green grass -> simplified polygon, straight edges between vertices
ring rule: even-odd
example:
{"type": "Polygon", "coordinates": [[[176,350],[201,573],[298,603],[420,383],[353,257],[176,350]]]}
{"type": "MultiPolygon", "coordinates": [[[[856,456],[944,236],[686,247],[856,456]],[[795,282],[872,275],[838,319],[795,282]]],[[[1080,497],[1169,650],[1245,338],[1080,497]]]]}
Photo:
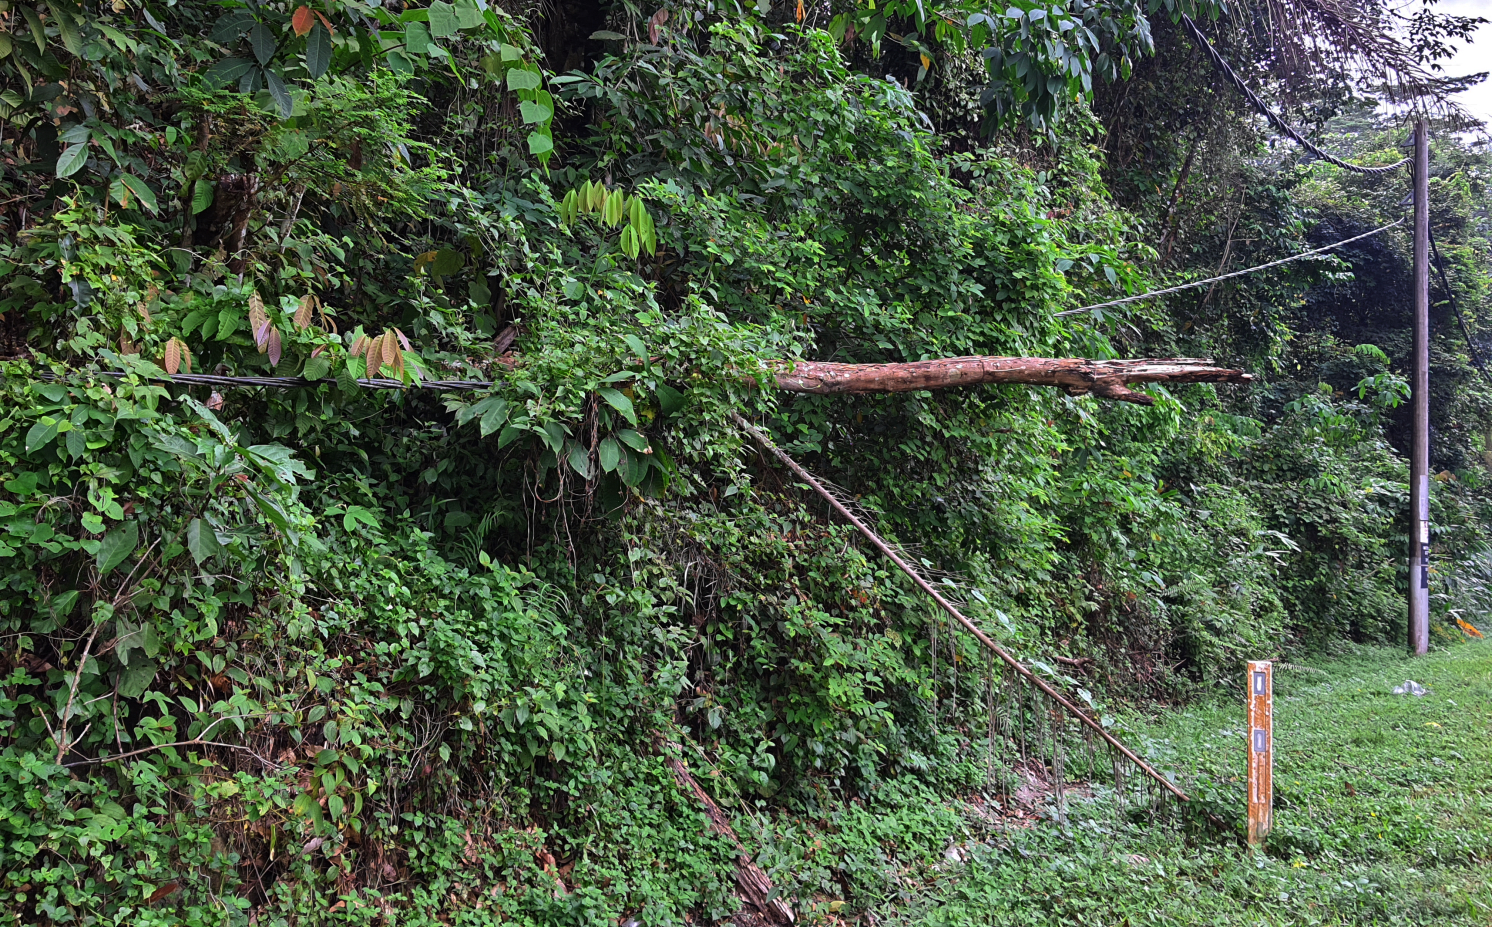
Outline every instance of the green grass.
{"type": "Polygon", "coordinates": [[[1182,825],[1115,820],[1113,805],[1100,798],[1074,808],[1067,830],[1054,824],[978,835],[968,842],[969,862],[944,869],[933,867],[874,907],[880,924],[1142,925],[1492,924],[1492,642],[1459,646],[1414,659],[1387,648],[1350,647],[1307,668],[1277,667],[1275,678],[1276,824],[1265,854],[1251,853],[1242,846],[1245,741],[1242,692],[1145,722],[1132,722],[1130,739],[1141,743],[1152,760],[1178,772],[1195,799],[1182,825]],[[1409,677],[1431,690],[1421,699],[1390,693],[1409,677]]]}

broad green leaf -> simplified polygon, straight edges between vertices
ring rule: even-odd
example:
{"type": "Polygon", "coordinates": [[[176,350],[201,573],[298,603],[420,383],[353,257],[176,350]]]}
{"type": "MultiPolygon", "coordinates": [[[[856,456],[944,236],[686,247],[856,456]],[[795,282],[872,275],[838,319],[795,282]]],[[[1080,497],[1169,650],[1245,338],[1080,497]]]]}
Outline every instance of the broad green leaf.
{"type": "Polygon", "coordinates": [[[19,498],[23,498],[34,493],[38,484],[39,474],[34,471],[24,471],[14,478],[4,482],[3,486],[7,491],[12,493],[19,498]]]}
{"type": "Polygon", "coordinates": [[[65,619],[72,613],[80,594],[80,590],[70,589],[52,597],[49,604],[49,610],[54,618],[65,619]]]}
{"type": "Polygon", "coordinates": [[[465,266],[465,256],[459,251],[448,249],[436,250],[434,259],[429,262],[429,273],[436,276],[448,276],[459,272],[465,266]]]}
{"type": "Polygon", "coordinates": [[[54,439],[60,431],[61,422],[50,417],[43,417],[29,429],[25,443],[26,452],[31,453],[43,447],[54,439]]]}
{"type": "Polygon", "coordinates": [[[186,533],[187,546],[194,559],[199,566],[221,550],[215,531],[211,526],[201,518],[195,518],[188,526],[186,533]]]}
{"type": "Polygon", "coordinates": [[[279,76],[272,71],[264,70],[264,77],[267,87],[276,104],[281,117],[289,119],[294,111],[294,102],[287,88],[279,76]]]}
{"type": "Polygon", "coordinates": [[[572,469],[583,478],[589,480],[591,476],[591,471],[588,450],[580,444],[572,442],[567,457],[568,462],[572,469]]]}
{"type": "Polygon", "coordinates": [[[621,455],[621,450],[614,438],[608,437],[601,441],[598,447],[598,460],[603,472],[612,472],[618,465],[621,455]]]}
{"type": "Polygon", "coordinates": [[[629,225],[623,229],[619,241],[619,247],[626,256],[631,259],[637,259],[641,250],[641,243],[634,227],[629,225]]]}
{"type": "Polygon", "coordinates": [[[485,411],[480,420],[479,426],[481,436],[485,437],[503,426],[507,421],[509,410],[509,404],[504,400],[498,400],[492,407],[485,411]]]}
{"type": "Polygon", "coordinates": [[[252,12],[246,9],[238,9],[227,13],[219,18],[214,25],[210,37],[213,42],[222,45],[230,45],[237,41],[247,29],[253,25],[254,21],[252,12]]]}
{"type": "Polygon", "coordinates": [[[681,392],[666,384],[659,384],[653,392],[658,401],[660,410],[665,417],[673,415],[681,409],[684,403],[684,396],[681,392]]]}
{"type": "Polygon", "coordinates": [[[326,73],[330,65],[332,54],[332,48],[331,37],[324,26],[318,22],[312,28],[307,38],[306,53],[306,65],[308,72],[313,79],[318,79],[326,73]]]}
{"type": "Polygon", "coordinates": [[[192,191],[191,208],[193,215],[199,214],[205,210],[212,204],[214,197],[214,188],[212,183],[203,177],[194,182],[192,191]]]}
{"type": "Polygon", "coordinates": [[[132,519],[124,521],[107,534],[100,543],[96,557],[97,564],[100,575],[106,575],[123,562],[135,551],[139,542],[139,530],[138,523],[132,519]]]}
{"type": "Polygon", "coordinates": [[[647,458],[639,453],[625,453],[618,471],[623,482],[630,487],[636,487],[647,474],[648,464],[647,458]]]}
{"type": "Polygon", "coordinates": [[[39,16],[34,10],[27,6],[21,6],[21,11],[27,23],[39,53],[45,54],[46,49],[46,40],[45,29],[39,16]]]}
{"type": "Polygon", "coordinates": [[[520,112],[522,120],[525,124],[543,123],[551,119],[554,111],[548,106],[539,102],[523,101],[520,104],[520,112]]]}
{"type": "Polygon", "coordinates": [[[306,363],[300,376],[309,380],[319,380],[325,377],[330,370],[331,362],[324,354],[310,358],[306,363]]]}
{"type": "Polygon", "coordinates": [[[65,149],[59,157],[55,169],[57,177],[64,178],[76,173],[86,162],[88,154],[88,144],[76,144],[65,149]]]}
{"type": "Polygon", "coordinates": [[[602,207],[602,217],[607,226],[614,227],[621,222],[625,207],[625,194],[619,189],[611,192],[607,197],[602,207]]]}
{"type": "Polygon", "coordinates": [[[154,660],[146,658],[136,661],[121,672],[119,680],[119,694],[124,697],[132,699],[140,697],[147,691],[157,672],[158,668],[154,660]]]}
{"type": "Polygon", "coordinates": [[[0,61],[11,54],[13,48],[13,42],[10,35],[5,33],[0,33],[0,61]]]}
{"type": "Polygon", "coordinates": [[[482,11],[473,0],[458,0],[454,7],[457,20],[462,29],[476,28],[485,22],[482,11]]]}
{"type": "Polygon", "coordinates": [[[553,144],[552,137],[541,132],[533,132],[528,137],[529,150],[531,155],[540,156],[545,155],[553,151],[553,144]]]}
{"type": "Polygon", "coordinates": [[[67,144],[78,144],[85,143],[90,140],[92,131],[89,126],[80,124],[73,126],[60,134],[57,141],[67,144]]]}
{"type": "Polygon", "coordinates": [[[616,434],[623,442],[633,449],[639,452],[646,452],[649,446],[647,439],[635,430],[629,429],[620,429],[616,434]]]}
{"type": "Polygon", "coordinates": [[[254,67],[252,60],[236,56],[224,59],[215,64],[207,71],[205,78],[208,84],[215,88],[220,88],[240,79],[254,67]]]}
{"type": "Polygon", "coordinates": [[[78,26],[71,14],[59,8],[58,4],[49,2],[49,9],[58,28],[64,46],[71,55],[79,56],[83,54],[83,42],[78,26]]]}
{"type": "Polygon", "coordinates": [[[507,87],[513,91],[538,89],[541,85],[542,79],[539,73],[520,67],[516,67],[509,70],[507,74],[507,87]]]}
{"type": "Polygon", "coordinates": [[[145,181],[131,174],[122,174],[119,181],[134,195],[141,205],[153,214],[158,213],[158,207],[155,195],[145,181]]]}
{"type": "Polygon", "coordinates": [[[265,23],[256,23],[249,31],[250,44],[256,59],[261,66],[267,65],[273,56],[277,48],[273,30],[265,23]]]}
{"type": "Polygon", "coordinates": [[[404,32],[405,38],[405,50],[411,54],[427,54],[430,47],[430,33],[428,27],[422,22],[411,22],[406,24],[404,32]]]}
{"type": "Polygon", "coordinates": [[[621,414],[632,425],[637,426],[637,417],[632,401],[624,394],[616,389],[608,388],[600,388],[597,392],[604,400],[621,414]]]}
{"type": "Polygon", "coordinates": [[[395,48],[386,53],[386,59],[391,70],[397,74],[404,75],[411,75],[414,71],[414,67],[410,58],[395,48]]]}
{"type": "Polygon", "coordinates": [[[456,34],[461,29],[454,6],[442,0],[435,0],[428,6],[428,22],[431,35],[436,38],[445,38],[456,34]]]}

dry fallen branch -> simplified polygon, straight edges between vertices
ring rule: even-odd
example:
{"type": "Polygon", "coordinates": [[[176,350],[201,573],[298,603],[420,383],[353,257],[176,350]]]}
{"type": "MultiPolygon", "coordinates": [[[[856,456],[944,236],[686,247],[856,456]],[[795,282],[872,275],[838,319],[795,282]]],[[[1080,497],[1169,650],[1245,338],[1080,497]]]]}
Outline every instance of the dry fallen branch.
{"type": "Polygon", "coordinates": [[[973,356],[906,363],[880,364],[848,364],[805,361],[777,366],[777,384],[783,391],[820,394],[898,392],[991,384],[1019,384],[1063,387],[1072,395],[1094,394],[1101,397],[1149,405],[1154,399],[1129,387],[1151,383],[1251,382],[1252,376],[1240,370],[1217,367],[1209,359],[1149,359],[1094,361],[1076,358],[1053,358],[973,356]]]}
{"type": "MultiPolygon", "coordinates": [[[[768,361],[781,391],[820,394],[901,392],[992,384],[1018,384],[1062,387],[1074,396],[1087,394],[1139,404],[1153,404],[1153,398],[1128,387],[1152,383],[1177,384],[1210,382],[1249,383],[1253,376],[1238,369],[1217,367],[1208,359],[1146,359],[1097,361],[1078,358],[972,356],[905,363],[877,364],[851,364],[808,361],[768,361]]],[[[331,384],[332,380],[310,380],[300,377],[248,377],[179,374],[167,379],[175,384],[223,387],[295,388],[331,384]]],[[[473,391],[489,389],[496,384],[483,380],[424,380],[416,383],[384,378],[364,378],[357,381],[360,387],[375,389],[422,389],[440,391],[473,391]]],[[[522,355],[508,354],[493,359],[494,364],[510,370],[523,364],[522,355]]],[[[125,376],[121,371],[104,371],[105,376],[125,376]]],[[[41,379],[55,379],[54,375],[42,372],[41,379]]]]}
{"type": "Polygon", "coordinates": [[[689,792],[702,807],[714,831],[732,842],[738,848],[737,869],[737,881],[740,897],[752,912],[769,924],[784,925],[793,923],[796,918],[791,907],[778,898],[765,872],[754,863],[729,823],[729,817],[703,789],[680,757],[682,750],[679,744],[667,741],[655,733],[662,756],[681,788],[689,792]]]}

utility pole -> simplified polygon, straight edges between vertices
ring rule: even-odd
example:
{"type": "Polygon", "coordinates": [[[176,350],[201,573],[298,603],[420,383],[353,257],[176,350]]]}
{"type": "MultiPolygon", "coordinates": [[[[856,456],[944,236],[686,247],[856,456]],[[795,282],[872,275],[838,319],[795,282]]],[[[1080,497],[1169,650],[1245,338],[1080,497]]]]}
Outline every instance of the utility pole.
{"type": "Polygon", "coordinates": [[[1426,654],[1428,649],[1429,493],[1428,465],[1429,449],[1429,293],[1428,126],[1427,119],[1421,118],[1414,124],[1413,223],[1414,245],[1413,270],[1414,299],[1412,403],[1413,407],[1413,435],[1410,468],[1411,527],[1408,626],[1408,648],[1412,654],[1426,654]]]}

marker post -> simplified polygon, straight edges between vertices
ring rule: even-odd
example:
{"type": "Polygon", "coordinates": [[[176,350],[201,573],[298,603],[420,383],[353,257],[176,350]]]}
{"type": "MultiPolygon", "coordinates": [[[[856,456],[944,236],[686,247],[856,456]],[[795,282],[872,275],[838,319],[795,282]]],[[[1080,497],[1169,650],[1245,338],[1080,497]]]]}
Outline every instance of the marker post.
{"type": "Polygon", "coordinates": [[[1268,661],[1251,661],[1247,664],[1248,678],[1248,842],[1251,847],[1262,847],[1272,825],[1272,769],[1273,747],[1272,724],[1272,663],[1268,661]]]}

